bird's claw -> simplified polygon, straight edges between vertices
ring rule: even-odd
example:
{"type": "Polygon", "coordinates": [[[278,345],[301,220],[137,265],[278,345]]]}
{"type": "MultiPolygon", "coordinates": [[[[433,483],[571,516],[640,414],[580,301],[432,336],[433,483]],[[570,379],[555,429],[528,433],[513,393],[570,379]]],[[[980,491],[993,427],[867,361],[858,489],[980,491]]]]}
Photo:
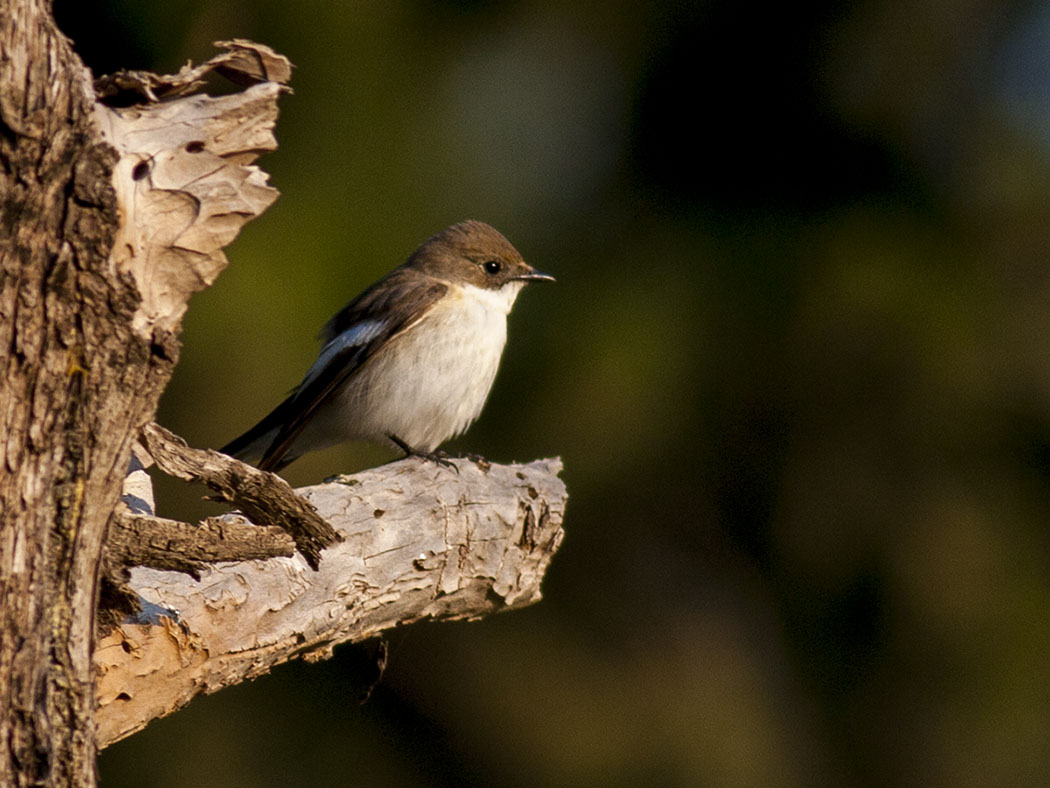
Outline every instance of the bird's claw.
{"type": "Polygon", "coordinates": [[[389,434],[389,439],[405,452],[406,457],[411,456],[415,456],[438,465],[452,469],[459,473],[459,468],[446,452],[440,450],[430,451],[416,450],[395,435],[389,434]]]}

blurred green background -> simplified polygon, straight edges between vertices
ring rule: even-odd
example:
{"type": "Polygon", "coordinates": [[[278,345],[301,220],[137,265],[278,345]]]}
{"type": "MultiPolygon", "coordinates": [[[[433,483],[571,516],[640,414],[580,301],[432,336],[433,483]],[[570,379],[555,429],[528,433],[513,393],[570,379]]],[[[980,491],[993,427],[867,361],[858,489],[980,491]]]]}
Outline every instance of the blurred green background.
{"type": "MultiPolygon", "coordinates": [[[[261,161],[284,196],[229,249],[231,264],[215,286],[192,301],[181,359],[159,419],[196,445],[218,447],[257,420],[298,381],[318,350],[313,336],[331,313],[442,226],[469,217],[491,222],[558,284],[527,289],[513,314],[504,364],[482,419],[449,449],[480,451],[498,462],[561,455],[570,492],[566,537],[537,607],[471,624],[413,626],[390,634],[390,668],[368,703],[359,705],[370,650],[345,646],[327,664],[285,666],[266,678],[207,697],[101,754],[103,786],[186,786],[1041,786],[1050,785],[1050,99],[1050,5],[982,0],[860,0],[848,3],[408,2],[57,2],[59,21],[96,74],[124,67],[170,70],[212,55],[211,41],[240,35],[271,45],[298,65],[277,128],[281,149],[261,161]]],[[[380,447],[350,446],[298,461],[285,475],[297,485],[392,458],[380,447]]],[[[161,485],[161,512],[189,517],[209,513],[196,491],[161,485]]]]}

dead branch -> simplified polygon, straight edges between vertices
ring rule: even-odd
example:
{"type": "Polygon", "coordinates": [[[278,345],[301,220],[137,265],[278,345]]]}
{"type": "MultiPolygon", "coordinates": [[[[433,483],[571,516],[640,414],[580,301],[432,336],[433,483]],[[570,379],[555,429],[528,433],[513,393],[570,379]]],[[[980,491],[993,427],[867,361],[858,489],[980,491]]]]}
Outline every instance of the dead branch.
{"type": "Polygon", "coordinates": [[[257,523],[280,526],[292,535],[297,547],[312,568],[317,568],[321,550],[340,539],[332,527],[278,475],[260,470],[216,451],[191,448],[180,438],[157,424],[150,424],[142,431],[143,440],[150,455],[165,473],[189,481],[201,481],[225,500],[241,509],[250,520],[257,523]]]}
{"type": "Polygon", "coordinates": [[[483,469],[469,460],[456,460],[458,472],[412,458],[299,491],[338,532],[343,541],[325,550],[318,571],[311,571],[301,556],[203,568],[200,583],[178,573],[139,568],[132,572],[131,587],[149,602],[178,611],[178,621],[165,617],[152,624],[124,624],[99,642],[95,656],[98,673],[98,740],[101,748],[142,728],[151,720],[177,710],[200,692],[210,692],[269,671],[274,666],[295,657],[314,659],[328,656],[337,643],[369,639],[389,628],[425,619],[472,619],[539,601],[542,576],[561,541],[566,496],[559,459],[483,469]]]}
{"type": "Polygon", "coordinates": [[[275,526],[259,526],[249,523],[209,518],[196,525],[149,515],[118,511],[111,522],[106,544],[107,555],[119,555],[120,564],[183,572],[197,579],[209,563],[228,561],[288,557],[294,554],[295,545],[290,535],[282,528],[275,526]]]}

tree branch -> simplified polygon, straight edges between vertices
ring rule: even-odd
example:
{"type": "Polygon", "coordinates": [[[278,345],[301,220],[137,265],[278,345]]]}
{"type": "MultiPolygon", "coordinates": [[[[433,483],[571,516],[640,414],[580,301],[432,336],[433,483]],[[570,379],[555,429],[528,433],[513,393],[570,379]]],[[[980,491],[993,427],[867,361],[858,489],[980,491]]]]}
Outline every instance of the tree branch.
{"type": "Polygon", "coordinates": [[[111,522],[106,544],[107,555],[118,555],[120,564],[183,572],[196,579],[208,564],[225,561],[289,557],[294,554],[295,544],[291,537],[283,528],[209,518],[196,525],[149,515],[118,511],[111,522]]]}
{"type": "Polygon", "coordinates": [[[224,500],[237,506],[254,522],[280,526],[292,535],[297,547],[312,568],[317,569],[321,550],[340,539],[333,528],[293,491],[283,479],[275,474],[263,471],[216,451],[191,448],[180,438],[157,424],[150,424],[142,431],[143,439],[149,453],[165,473],[189,481],[200,481],[219,494],[224,500]]]}
{"type": "Polygon", "coordinates": [[[98,740],[101,748],[142,728],[152,719],[175,711],[201,692],[210,692],[261,674],[290,658],[326,658],[337,643],[366,640],[392,627],[425,619],[473,619],[540,600],[540,581],[563,536],[562,524],[567,496],[557,459],[482,469],[469,460],[455,460],[458,472],[412,458],[299,491],[339,533],[343,541],[325,550],[318,572],[311,571],[300,556],[203,568],[199,584],[184,575],[141,568],[132,572],[131,587],[148,601],[178,611],[178,622],[166,616],[151,624],[126,623],[99,642],[95,655],[98,674],[98,740]]]}

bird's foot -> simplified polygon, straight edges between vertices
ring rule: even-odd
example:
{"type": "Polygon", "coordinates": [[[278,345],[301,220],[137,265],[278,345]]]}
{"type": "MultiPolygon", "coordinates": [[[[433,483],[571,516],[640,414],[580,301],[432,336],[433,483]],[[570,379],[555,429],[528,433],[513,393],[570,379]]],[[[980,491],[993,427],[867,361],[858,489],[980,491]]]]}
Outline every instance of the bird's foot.
{"type": "Polygon", "coordinates": [[[459,468],[448,453],[440,450],[430,451],[431,452],[417,451],[408,452],[408,456],[416,456],[444,467],[450,468],[459,473],[459,468]]]}
{"type": "Polygon", "coordinates": [[[389,434],[388,438],[398,446],[401,450],[405,452],[406,457],[411,456],[415,456],[434,463],[441,466],[450,468],[454,470],[458,473],[459,469],[450,456],[445,452],[440,450],[430,451],[425,451],[413,448],[394,434],[389,434]]]}

